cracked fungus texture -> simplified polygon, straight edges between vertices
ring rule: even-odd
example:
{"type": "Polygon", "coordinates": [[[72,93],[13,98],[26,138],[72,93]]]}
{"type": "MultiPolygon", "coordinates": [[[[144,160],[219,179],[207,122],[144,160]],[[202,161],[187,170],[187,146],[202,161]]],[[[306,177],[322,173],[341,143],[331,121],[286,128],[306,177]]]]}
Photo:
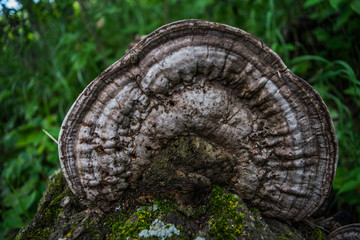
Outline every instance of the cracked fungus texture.
{"type": "Polygon", "coordinates": [[[117,200],[130,185],[134,186],[152,160],[166,144],[180,136],[197,136],[229,154],[236,160],[233,175],[229,184],[245,199],[250,199],[265,215],[286,219],[300,220],[312,214],[322,203],[328,194],[335,174],[337,157],[337,145],[333,125],[326,107],[317,92],[304,81],[290,72],[275,53],[259,40],[244,31],[222,24],[196,20],[185,20],[166,25],[152,33],[90,83],[77,99],[64,120],[59,138],[59,148],[60,160],[64,174],[72,191],[85,202],[117,200]]]}

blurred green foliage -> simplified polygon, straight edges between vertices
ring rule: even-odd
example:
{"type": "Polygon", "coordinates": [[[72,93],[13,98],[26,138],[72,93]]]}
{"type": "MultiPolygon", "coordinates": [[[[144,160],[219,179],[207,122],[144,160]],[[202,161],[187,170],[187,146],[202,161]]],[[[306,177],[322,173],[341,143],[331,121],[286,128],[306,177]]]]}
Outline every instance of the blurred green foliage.
{"type": "Polygon", "coordinates": [[[96,0],[75,1],[71,0],[41,0],[36,3],[30,0],[21,0],[21,8],[16,10],[7,8],[4,4],[0,17],[0,156],[1,177],[0,182],[0,238],[11,238],[18,229],[29,222],[35,214],[38,202],[44,190],[47,177],[59,167],[57,149],[57,145],[43,133],[43,128],[56,138],[63,118],[73,102],[85,86],[108,66],[121,57],[136,34],[144,35],[169,22],[181,19],[194,18],[209,20],[224,23],[241,28],[260,38],[280,55],[289,68],[316,88],[329,108],[335,124],[339,142],[339,165],[334,187],[336,193],[334,207],[360,211],[360,57],[360,0],[195,0],[108,0],[104,1],[96,0]]]}

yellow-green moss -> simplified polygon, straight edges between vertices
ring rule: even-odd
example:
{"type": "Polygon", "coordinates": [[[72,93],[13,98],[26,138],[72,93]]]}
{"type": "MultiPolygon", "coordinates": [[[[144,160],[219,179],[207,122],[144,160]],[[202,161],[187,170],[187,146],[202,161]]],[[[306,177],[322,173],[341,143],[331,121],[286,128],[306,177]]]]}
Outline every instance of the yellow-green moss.
{"type": "Polygon", "coordinates": [[[311,233],[311,235],[312,239],[317,240],[324,240],[326,239],[325,235],[321,229],[319,228],[314,229],[311,233]]]}
{"type": "Polygon", "coordinates": [[[143,230],[149,229],[153,221],[160,216],[164,216],[168,214],[176,211],[171,201],[153,200],[153,205],[149,206],[143,206],[134,213],[130,214],[124,211],[120,212],[119,215],[110,218],[108,222],[108,228],[110,231],[109,237],[108,239],[112,240],[117,239],[138,238],[138,234],[143,230]]]}
{"type": "Polygon", "coordinates": [[[242,232],[243,223],[244,215],[238,211],[241,204],[239,199],[232,194],[226,193],[219,187],[215,187],[212,191],[210,201],[211,217],[209,221],[210,225],[210,233],[212,237],[217,240],[220,239],[233,239],[238,237],[242,232]]]}
{"type": "Polygon", "coordinates": [[[144,211],[139,211],[132,215],[128,220],[124,222],[124,219],[121,218],[111,226],[111,231],[112,233],[109,239],[119,239],[136,238],[140,232],[144,229],[148,229],[150,226],[153,218],[152,213],[144,211]]]}
{"type": "Polygon", "coordinates": [[[289,233],[285,233],[277,237],[278,239],[282,240],[293,239],[293,236],[292,232],[287,232],[289,233]]]}
{"type": "Polygon", "coordinates": [[[68,233],[63,237],[65,238],[69,238],[74,230],[75,230],[76,226],[77,225],[73,225],[70,229],[68,233]]]}

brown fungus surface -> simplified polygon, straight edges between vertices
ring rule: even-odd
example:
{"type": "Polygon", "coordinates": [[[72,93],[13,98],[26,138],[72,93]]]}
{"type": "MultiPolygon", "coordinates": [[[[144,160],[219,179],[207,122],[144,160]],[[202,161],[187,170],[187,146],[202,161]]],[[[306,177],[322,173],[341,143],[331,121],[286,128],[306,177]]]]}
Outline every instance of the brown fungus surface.
{"type": "Polygon", "coordinates": [[[351,224],[339,228],[329,234],[327,239],[332,240],[356,240],[360,239],[360,224],[351,224]]]}
{"type": "MultiPolygon", "coordinates": [[[[200,161],[198,169],[212,168],[211,172],[224,170],[222,166],[232,168],[228,184],[242,197],[249,200],[267,216],[298,221],[310,215],[318,209],[330,191],[336,170],[337,156],[337,144],[334,128],[328,110],[317,92],[303,80],[291,73],[277,55],[261,41],[241,30],[227,25],[197,20],[185,20],[163,26],[149,35],[89,84],[74,103],[63,122],[59,138],[59,152],[62,169],[71,189],[84,203],[116,201],[130,186],[136,188],[146,170],[166,146],[186,137],[200,139],[199,144],[223,157],[200,161]],[[229,159],[230,163],[225,165],[224,159],[229,159]]],[[[204,176],[197,171],[194,176],[209,184],[218,184],[209,176],[204,176]]]]}

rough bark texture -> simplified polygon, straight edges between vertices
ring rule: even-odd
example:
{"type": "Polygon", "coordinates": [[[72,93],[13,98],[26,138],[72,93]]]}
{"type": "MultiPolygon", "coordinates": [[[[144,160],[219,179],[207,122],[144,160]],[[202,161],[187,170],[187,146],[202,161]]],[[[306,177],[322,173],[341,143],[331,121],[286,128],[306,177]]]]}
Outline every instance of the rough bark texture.
{"type": "MultiPolygon", "coordinates": [[[[196,20],[187,20],[170,24],[158,29],[141,41],[122,58],[107,69],[88,86],[77,99],[64,120],[59,138],[59,148],[60,160],[64,175],[72,191],[85,204],[109,205],[120,200],[135,189],[147,190],[142,184],[145,178],[153,183],[146,194],[151,194],[158,178],[160,184],[167,181],[155,170],[150,170],[166,147],[185,137],[196,137],[204,147],[212,149],[204,159],[197,161],[194,166],[173,162],[173,170],[180,179],[185,173],[188,186],[198,182],[201,191],[209,191],[210,186],[226,183],[229,188],[233,188],[241,198],[249,200],[267,216],[298,221],[310,216],[322,205],[330,190],[335,174],[337,159],[337,146],[334,128],[327,109],[317,92],[304,81],[290,72],[278,56],[261,41],[242,30],[221,24],[196,20]]],[[[194,187],[184,187],[180,192],[187,196],[194,191],[194,187]]],[[[165,190],[176,192],[181,186],[164,186],[165,190]]]]}
{"type": "Polygon", "coordinates": [[[263,217],[259,210],[249,207],[237,195],[219,187],[215,187],[196,205],[187,205],[179,204],[174,196],[169,195],[158,198],[140,196],[121,203],[110,212],[106,212],[96,207],[87,207],[81,204],[79,199],[70,191],[60,171],[49,178],[48,187],[40,203],[38,212],[32,222],[18,233],[16,239],[65,239],[69,240],[74,239],[198,239],[280,239],[326,239],[320,229],[315,229],[304,223],[293,224],[289,222],[263,217]]]}

